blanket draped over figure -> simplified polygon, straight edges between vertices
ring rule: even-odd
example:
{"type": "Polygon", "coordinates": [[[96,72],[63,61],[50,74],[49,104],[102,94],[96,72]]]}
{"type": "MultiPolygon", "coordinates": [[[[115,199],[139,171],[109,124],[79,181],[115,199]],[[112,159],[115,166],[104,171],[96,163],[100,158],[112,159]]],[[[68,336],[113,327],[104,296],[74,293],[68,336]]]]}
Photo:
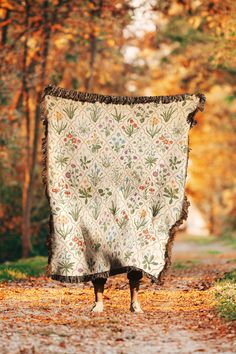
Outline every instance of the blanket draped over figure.
{"type": "Polygon", "coordinates": [[[197,111],[204,109],[205,99],[204,94],[179,94],[171,96],[109,96],[93,93],[84,93],[55,86],[50,84],[44,88],[40,106],[41,116],[44,126],[44,136],[42,140],[43,166],[42,174],[50,209],[49,232],[47,243],[49,253],[47,273],[53,279],[66,282],[85,282],[98,277],[105,277],[134,270],[140,270],[155,283],[161,283],[163,276],[170,262],[171,245],[178,226],[186,219],[189,203],[185,194],[185,189],[189,152],[189,130],[197,122],[194,118],[197,111]]]}

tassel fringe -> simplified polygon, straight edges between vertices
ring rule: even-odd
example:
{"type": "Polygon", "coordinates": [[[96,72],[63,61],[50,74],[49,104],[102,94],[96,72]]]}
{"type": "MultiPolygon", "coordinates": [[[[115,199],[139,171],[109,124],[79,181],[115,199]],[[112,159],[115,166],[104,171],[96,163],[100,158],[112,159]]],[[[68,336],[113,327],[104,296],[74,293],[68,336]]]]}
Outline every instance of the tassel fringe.
{"type": "Polygon", "coordinates": [[[192,96],[199,97],[199,103],[197,109],[203,111],[204,109],[206,99],[204,94],[200,93],[192,94],[187,93],[183,94],[172,95],[160,96],[116,96],[104,95],[95,93],[81,92],[76,90],[63,88],[52,84],[48,84],[44,89],[41,97],[41,101],[43,101],[45,96],[48,95],[59,97],[67,99],[71,99],[77,101],[94,103],[97,102],[109,104],[128,104],[130,105],[140,103],[148,103],[152,102],[165,104],[173,102],[183,101],[192,96]]]}

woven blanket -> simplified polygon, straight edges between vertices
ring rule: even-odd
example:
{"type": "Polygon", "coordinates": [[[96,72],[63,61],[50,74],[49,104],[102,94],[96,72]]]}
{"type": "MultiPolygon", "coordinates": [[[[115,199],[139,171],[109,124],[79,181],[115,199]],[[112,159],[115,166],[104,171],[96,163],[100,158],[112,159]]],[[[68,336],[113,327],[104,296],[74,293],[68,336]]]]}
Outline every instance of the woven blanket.
{"type": "Polygon", "coordinates": [[[43,164],[42,175],[50,208],[49,233],[47,239],[48,253],[48,274],[52,279],[68,282],[86,282],[97,277],[105,277],[134,270],[140,270],[156,284],[163,283],[163,276],[170,263],[171,246],[176,231],[187,215],[189,202],[185,193],[185,186],[189,153],[189,130],[196,123],[195,116],[196,112],[204,109],[205,99],[204,94],[181,94],[170,96],[109,96],[66,89],[51,84],[44,88],[40,106],[41,116],[44,126],[44,135],[42,141],[43,164]]]}

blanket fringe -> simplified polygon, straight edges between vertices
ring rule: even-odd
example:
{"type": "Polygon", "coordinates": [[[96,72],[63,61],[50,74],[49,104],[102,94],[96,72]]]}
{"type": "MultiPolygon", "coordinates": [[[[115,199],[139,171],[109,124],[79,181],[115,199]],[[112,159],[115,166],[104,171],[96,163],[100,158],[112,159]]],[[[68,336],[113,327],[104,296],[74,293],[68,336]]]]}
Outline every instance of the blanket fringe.
{"type": "Polygon", "coordinates": [[[54,231],[53,221],[52,208],[51,210],[50,198],[48,190],[48,172],[47,155],[47,151],[48,129],[48,121],[46,113],[45,101],[43,100],[41,95],[40,110],[40,119],[45,127],[44,130],[44,135],[42,138],[42,174],[41,174],[44,187],[45,195],[48,201],[49,209],[50,207],[49,221],[48,223],[49,227],[49,231],[47,235],[46,242],[46,244],[48,252],[48,264],[46,268],[45,274],[48,278],[51,274],[51,270],[52,248],[52,239],[54,231]]]}
{"type": "Polygon", "coordinates": [[[187,121],[190,125],[190,128],[198,123],[197,122],[195,119],[196,113],[199,111],[204,111],[206,99],[205,95],[199,93],[195,95],[199,98],[199,100],[198,104],[195,110],[189,113],[187,117],[187,121]]]}
{"type": "Polygon", "coordinates": [[[133,266],[126,266],[118,268],[114,268],[108,271],[86,275],[78,276],[63,276],[65,275],[52,274],[51,277],[54,280],[61,281],[59,282],[73,283],[86,282],[91,281],[98,278],[108,278],[109,276],[113,276],[118,274],[127,273],[128,273],[134,270],[143,272],[142,273],[143,276],[144,274],[147,278],[151,279],[151,282],[154,283],[159,284],[159,279],[154,276],[140,268],[133,266]]]}
{"type": "Polygon", "coordinates": [[[187,93],[174,95],[156,96],[113,96],[94,93],[84,92],[79,91],[71,89],[68,89],[51,84],[48,84],[44,89],[41,100],[43,100],[46,95],[49,95],[62,98],[75,100],[76,101],[89,102],[93,103],[97,102],[109,104],[129,104],[131,105],[137,103],[150,103],[148,102],[162,103],[164,104],[174,102],[183,101],[192,96],[195,96],[199,97],[199,104],[197,110],[204,110],[205,97],[202,93],[191,94],[187,93]]]}
{"type": "MultiPolygon", "coordinates": [[[[189,93],[166,96],[140,96],[136,97],[132,96],[110,96],[93,93],[86,93],[74,90],[70,90],[50,84],[44,88],[41,96],[40,109],[40,116],[44,126],[45,126],[44,135],[42,138],[42,180],[45,187],[45,194],[48,200],[50,209],[49,226],[49,232],[47,236],[46,244],[48,249],[48,263],[45,274],[46,276],[58,281],[71,283],[86,282],[100,277],[107,278],[111,275],[123,273],[127,273],[133,270],[142,271],[142,274],[151,279],[151,282],[160,285],[164,283],[165,276],[171,264],[171,251],[175,235],[179,227],[188,216],[188,208],[190,205],[186,195],[184,197],[180,217],[171,228],[169,231],[169,238],[166,246],[165,255],[165,265],[157,278],[142,269],[132,266],[128,266],[104,272],[97,273],[89,275],[77,276],[65,276],[56,274],[52,274],[51,262],[53,253],[52,250],[52,239],[54,231],[52,210],[50,204],[50,199],[48,191],[48,177],[47,154],[48,124],[44,97],[48,95],[86,102],[99,102],[119,104],[127,104],[155,102],[158,103],[166,103],[182,101],[189,97],[194,95],[199,98],[199,102],[195,110],[188,115],[187,122],[190,123],[190,128],[198,123],[195,118],[195,116],[198,111],[203,111],[204,109],[206,99],[204,95],[200,93],[194,94],[187,94],[189,93]]],[[[187,176],[187,169],[190,149],[188,144],[188,154],[185,175],[185,179],[187,176]]]]}

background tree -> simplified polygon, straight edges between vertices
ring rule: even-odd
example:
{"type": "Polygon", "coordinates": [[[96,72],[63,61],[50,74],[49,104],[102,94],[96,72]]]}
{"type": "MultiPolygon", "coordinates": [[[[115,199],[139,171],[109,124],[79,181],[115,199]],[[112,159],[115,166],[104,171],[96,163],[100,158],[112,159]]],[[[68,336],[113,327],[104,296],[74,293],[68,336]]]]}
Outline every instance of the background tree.
{"type": "Polygon", "coordinates": [[[190,178],[187,183],[187,190],[204,216],[210,233],[221,236],[225,229],[234,228],[236,189],[236,160],[234,156],[236,148],[236,139],[235,135],[236,125],[236,71],[235,54],[236,2],[227,0],[223,3],[218,1],[184,1],[159,1],[153,4],[152,10],[155,14],[154,21],[157,28],[153,31],[148,31],[141,39],[136,37],[132,38],[133,45],[146,50],[140,50],[130,70],[129,79],[139,92],[146,94],[172,94],[178,89],[179,93],[190,92],[204,92],[208,98],[204,115],[198,114],[199,124],[194,128],[194,132],[190,131],[190,139],[192,150],[190,154],[189,174],[190,178]]]}
{"type": "Polygon", "coordinates": [[[236,112],[236,60],[235,51],[236,5],[233,0],[220,1],[216,0],[199,1],[189,0],[140,1],[136,5],[130,0],[67,0],[27,0],[23,1],[3,0],[0,4],[0,74],[0,110],[1,114],[0,127],[2,133],[0,139],[0,191],[1,195],[0,216],[1,220],[0,259],[9,259],[36,254],[46,254],[45,242],[48,218],[48,205],[44,193],[41,177],[41,152],[38,145],[41,140],[41,130],[39,112],[39,103],[43,88],[49,83],[82,91],[101,92],[105,94],[127,95],[163,95],[187,92],[204,92],[207,97],[206,109],[203,115],[198,112],[198,124],[190,134],[191,148],[189,170],[190,178],[187,182],[188,192],[206,220],[210,233],[220,235],[226,232],[235,233],[235,206],[236,193],[235,180],[236,170],[234,154],[236,146],[235,132],[236,112]],[[142,22],[136,23],[137,18],[142,22]]]}
{"type": "MultiPolygon", "coordinates": [[[[18,185],[22,200],[22,215],[18,215],[16,228],[18,233],[22,235],[22,254],[25,258],[32,252],[31,235],[39,232],[38,225],[44,225],[47,214],[38,166],[38,162],[41,157],[38,147],[40,138],[40,100],[43,88],[49,83],[85,90],[89,90],[112,87],[119,86],[119,80],[113,81],[116,75],[121,77],[122,65],[121,54],[119,50],[122,43],[122,29],[131,19],[129,1],[83,1],[75,0],[35,1],[27,0],[25,1],[5,1],[0,4],[1,26],[1,58],[2,64],[1,71],[3,83],[1,94],[2,104],[1,109],[2,127],[6,132],[2,139],[1,151],[4,156],[3,166],[5,177],[3,177],[3,190],[13,183],[12,177],[9,178],[9,172],[4,165],[9,160],[12,149],[10,136],[15,136],[15,140],[19,153],[16,163],[12,161],[11,170],[17,171],[14,182],[18,185]],[[106,73],[106,66],[111,68],[106,73]],[[42,212],[43,219],[38,216],[42,212]],[[37,218],[32,225],[33,218],[37,218]]],[[[6,224],[3,229],[7,232],[9,223],[9,218],[5,218],[6,224]]],[[[7,206],[3,200],[2,213],[4,214],[7,206]]]]}

